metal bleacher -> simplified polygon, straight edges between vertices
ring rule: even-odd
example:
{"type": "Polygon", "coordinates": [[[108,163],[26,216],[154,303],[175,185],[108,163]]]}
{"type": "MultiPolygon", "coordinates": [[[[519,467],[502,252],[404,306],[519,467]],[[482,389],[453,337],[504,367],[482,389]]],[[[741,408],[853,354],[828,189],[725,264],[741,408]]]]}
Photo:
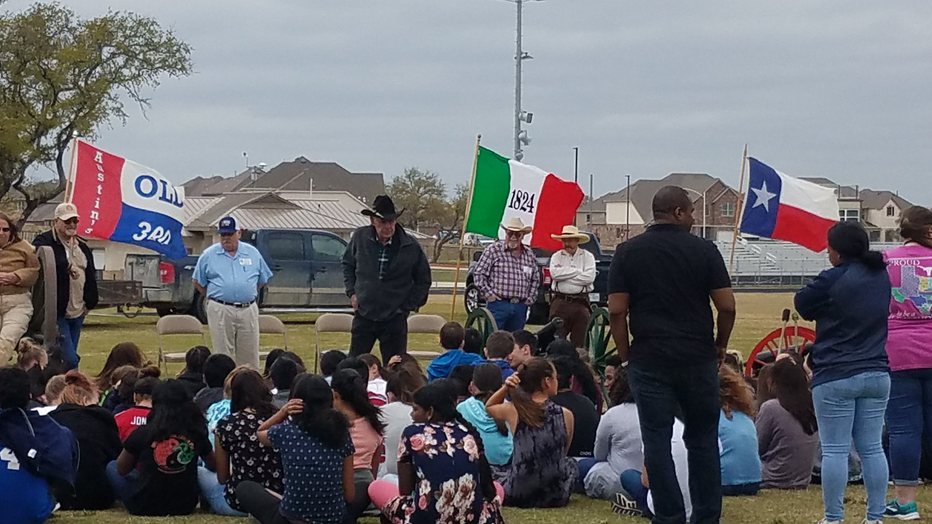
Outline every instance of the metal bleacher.
{"type": "MultiPolygon", "coordinates": [[[[739,237],[735,247],[734,263],[731,274],[734,286],[753,286],[770,287],[799,286],[808,282],[822,271],[830,267],[827,252],[815,253],[803,247],[786,242],[763,240],[750,241],[739,237]]],[[[727,263],[731,255],[731,242],[715,242],[727,263]]],[[[882,251],[901,245],[894,243],[872,243],[871,249],[882,251]]]]}

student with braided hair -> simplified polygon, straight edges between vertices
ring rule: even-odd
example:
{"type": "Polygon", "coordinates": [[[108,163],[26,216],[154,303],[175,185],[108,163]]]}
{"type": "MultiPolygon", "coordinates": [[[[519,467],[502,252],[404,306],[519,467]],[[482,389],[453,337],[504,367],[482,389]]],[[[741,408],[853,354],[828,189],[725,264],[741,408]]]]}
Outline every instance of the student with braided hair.
{"type": "Polygon", "coordinates": [[[501,522],[500,505],[504,492],[500,486],[493,483],[490,467],[485,457],[481,437],[456,409],[457,388],[447,379],[439,379],[415,392],[412,416],[415,423],[404,430],[399,450],[398,467],[399,485],[384,481],[373,482],[369,488],[370,498],[382,511],[384,517],[394,523],[494,524],[501,522]]]}

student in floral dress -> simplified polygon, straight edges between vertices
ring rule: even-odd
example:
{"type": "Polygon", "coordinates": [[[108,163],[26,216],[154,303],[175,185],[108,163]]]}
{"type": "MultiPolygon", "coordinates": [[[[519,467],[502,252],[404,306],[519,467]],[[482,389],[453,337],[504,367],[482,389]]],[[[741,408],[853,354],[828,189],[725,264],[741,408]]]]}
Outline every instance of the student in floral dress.
{"type": "Polygon", "coordinates": [[[476,431],[455,409],[456,389],[447,379],[439,379],[417,391],[414,396],[412,416],[415,423],[404,430],[399,448],[398,467],[399,485],[377,480],[369,486],[369,495],[375,505],[381,508],[384,516],[394,524],[501,524],[500,503],[504,493],[501,486],[494,484],[489,465],[485,458],[481,440],[476,431]]]}

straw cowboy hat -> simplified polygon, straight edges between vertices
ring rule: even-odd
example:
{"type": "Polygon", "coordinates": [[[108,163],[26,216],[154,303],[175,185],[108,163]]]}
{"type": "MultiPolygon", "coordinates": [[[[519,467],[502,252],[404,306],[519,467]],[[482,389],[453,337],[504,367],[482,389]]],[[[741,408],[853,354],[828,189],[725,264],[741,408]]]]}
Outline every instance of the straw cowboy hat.
{"type": "Polygon", "coordinates": [[[572,225],[563,226],[562,233],[558,235],[551,233],[551,237],[556,240],[560,240],[576,238],[582,244],[589,242],[590,238],[588,234],[580,233],[577,227],[572,225]]]}
{"type": "Polygon", "coordinates": [[[506,230],[515,232],[528,233],[532,231],[532,226],[526,226],[520,218],[516,217],[512,217],[506,223],[501,223],[501,227],[506,230]]]}
{"type": "Polygon", "coordinates": [[[364,209],[360,212],[365,216],[376,217],[386,220],[392,220],[396,219],[402,215],[405,209],[396,212],[394,204],[390,197],[383,195],[378,195],[374,200],[371,209],[364,209]]]}

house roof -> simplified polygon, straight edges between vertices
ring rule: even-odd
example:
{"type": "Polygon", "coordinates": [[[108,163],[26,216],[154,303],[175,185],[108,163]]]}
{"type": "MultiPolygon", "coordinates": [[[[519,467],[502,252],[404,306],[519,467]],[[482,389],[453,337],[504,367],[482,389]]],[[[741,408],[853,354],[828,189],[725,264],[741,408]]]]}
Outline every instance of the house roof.
{"type": "Polygon", "coordinates": [[[186,196],[201,196],[220,195],[237,191],[248,185],[252,182],[254,177],[257,178],[266,173],[260,167],[251,167],[232,177],[226,178],[218,175],[207,178],[198,176],[183,184],[186,196]]]}
{"type": "Polygon", "coordinates": [[[880,209],[887,205],[892,199],[902,211],[914,205],[910,202],[890,191],[877,191],[866,189],[860,191],[860,197],[862,201],[862,208],[867,209],[880,209]]]}
{"type": "Polygon", "coordinates": [[[380,173],[352,173],[334,162],[312,162],[302,156],[291,162],[284,162],[276,166],[250,184],[243,187],[247,189],[277,189],[287,191],[310,191],[313,180],[313,190],[330,191],[347,191],[364,202],[372,202],[377,195],[385,193],[384,175],[380,173]]]}
{"type": "Polygon", "coordinates": [[[299,201],[286,200],[271,192],[247,192],[230,194],[218,197],[196,197],[186,200],[186,228],[193,230],[213,229],[223,216],[232,216],[237,220],[239,227],[250,229],[280,228],[285,229],[312,229],[341,230],[354,229],[369,223],[366,217],[347,209],[337,201],[319,201],[315,200],[299,201]],[[190,202],[191,208],[187,209],[190,202]]]}
{"type": "MultiPolygon", "coordinates": [[[[704,173],[672,173],[659,180],[642,179],[631,183],[631,203],[640,215],[649,218],[652,214],[652,200],[657,191],[665,186],[674,185],[690,189],[700,194],[689,192],[691,198],[694,202],[701,199],[701,193],[707,192],[719,179],[704,173]]],[[[625,202],[627,198],[626,188],[615,192],[605,194],[593,201],[592,212],[605,212],[605,203],[614,202],[625,202]]],[[[579,209],[588,212],[588,204],[583,204],[579,209]]],[[[707,198],[711,200],[719,196],[710,193],[707,198]]]]}
{"type": "Polygon", "coordinates": [[[830,179],[822,177],[801,177],[798,179],[806,181],[825,187],[831,188],[836,190],[839,198],[846,199],[858,199],[858,192],[856,188],[851,186],[841,185],[830,179]]]}

